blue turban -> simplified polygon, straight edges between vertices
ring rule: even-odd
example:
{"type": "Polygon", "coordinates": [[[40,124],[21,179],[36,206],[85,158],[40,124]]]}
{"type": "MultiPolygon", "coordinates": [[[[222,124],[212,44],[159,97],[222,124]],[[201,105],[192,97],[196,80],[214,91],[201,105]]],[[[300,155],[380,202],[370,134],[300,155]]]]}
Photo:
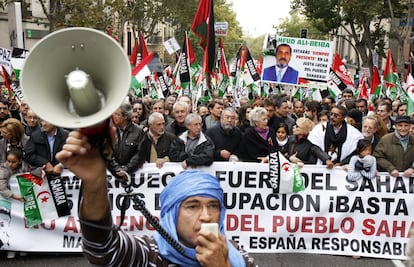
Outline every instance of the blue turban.
{"type": "MultiPolygon", "coordinates": [[[[218,179],[214,176],[208,173],[196,170],[185,171],[174,177],[170,183],[165,187],[160,196],[161,210],[161,216],[160,223],[167,232],[178,242],[178,235],[176,230],[179,208],[182,202],[189,197],[196,196],[214,198],[220,202],[221,209],[219,223],[219,230],[225,236],[224,226],[225,210],[223,199],[223,192],[218,179]]],[[[196,253],[195,249],[182,245],[185,249],[185,256],[181,254],[168,243],[159,233],[155,233],[154,237],[159,248],[159,253],[170,262],[184,266],[201,266],[195,257],[196,253]]],[[[227,240],[229,251],[229,259],[232,266],[245,266],[245,263],[239,251],[227,240]]]]}

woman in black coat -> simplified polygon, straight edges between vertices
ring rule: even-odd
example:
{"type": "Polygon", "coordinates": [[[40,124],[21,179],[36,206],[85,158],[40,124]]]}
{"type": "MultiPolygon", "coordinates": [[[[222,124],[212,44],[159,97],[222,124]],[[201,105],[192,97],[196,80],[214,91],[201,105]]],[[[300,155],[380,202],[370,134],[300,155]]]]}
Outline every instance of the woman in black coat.
{"type": "Polygon", "coordinates": [[[241,157],[243,161],[250,162],[260,162],[264,163],[268,162],[269,153],[275,149],[274,147],[276,143],[276,136],[274,130],[270,129],[267,125],[268,121],[268,115],[266,109],[262,107],[255,107],[250,113],[250,125],[252,126],[246,129],[243,137],[242,148],[242,152],[241,157]]]}

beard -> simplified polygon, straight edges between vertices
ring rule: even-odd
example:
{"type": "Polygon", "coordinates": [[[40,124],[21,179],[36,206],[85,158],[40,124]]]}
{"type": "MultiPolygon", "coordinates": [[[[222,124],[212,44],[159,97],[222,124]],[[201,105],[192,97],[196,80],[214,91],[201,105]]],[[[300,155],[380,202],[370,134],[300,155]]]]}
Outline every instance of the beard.
{"type": "Polygon", "coordinates": [[[221,126],[226,133],[228,134],[234,127],[233,125],[229,124],[223,124],[222,122],[221,126]]]}

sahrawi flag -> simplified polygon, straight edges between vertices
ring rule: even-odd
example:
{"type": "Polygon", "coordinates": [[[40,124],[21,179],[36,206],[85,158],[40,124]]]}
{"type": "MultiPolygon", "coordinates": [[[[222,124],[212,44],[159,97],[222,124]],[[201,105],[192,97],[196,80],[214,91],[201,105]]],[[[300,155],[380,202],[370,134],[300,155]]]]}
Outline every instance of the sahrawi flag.
{"type": "Polygon", "coordinates": [[[393,100],[397,97],[398,93],[397,91],[398,81],[399,83],[398,75],[394,61],[392,55],[391,50],[388,50],[386,61],[385,69],[384,70],[383,79],[385,83],[386,91],[386,95],[393,100]]]}
{"type": "Polygon", "coordinates": [[[143,81],[145,77],[149,76],[154,73],[163,72],[162,64],[157,53],[153,52],[150,54],[141,61],[141,63],[132,70],[132,76],[134,76],[137,81],[143,81]]]}
{"type": "Polygon", "coordinates": [[[55,219],[63,216],[70,215],[70,209],[64,187],[60,177],[55,177],[49,176],[46,180],[29,173],[24,173],[16,175],[20,193],[24,200],[24,214],[27,226],[31,227],[42,223],[43,222],[55,219]]]}
{"type": "Polygon", "coordinates": [[[294,163],[292,163],[285,158],[281,152],[277,151],[269,154],[269,175],[272,188],[274,193],[279,194],[296,193],[305,190],[305,186],[304,177],[301,175],[299,167],[294,163]]]}

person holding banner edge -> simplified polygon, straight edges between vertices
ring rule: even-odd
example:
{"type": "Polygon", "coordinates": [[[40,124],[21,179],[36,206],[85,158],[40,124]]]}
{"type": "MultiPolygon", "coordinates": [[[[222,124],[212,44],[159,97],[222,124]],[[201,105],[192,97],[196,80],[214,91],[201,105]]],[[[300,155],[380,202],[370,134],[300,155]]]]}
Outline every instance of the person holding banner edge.
{"type": "MultiPolygon", "coordinates": [[[[100,153],[99,149],[90,145],[86,136],[77,131],[70,133],[62,150],[57,154],[57,158],[78,177],[82,180],[82,198],[79,210],[83,239],[83,248],[86,256],[91,263],[99,265],[124,266],[168,266],[172,263],[184,266],[256,266],[246,252],[225,240],[223,223],[225,214],[223,191],[217,178],[207,173],[198,171],[185,171],[172,179],[161,194],[161,224],[174,239],[185,248],[183,253],[179,253],[158,233],[151,237],[146,236],[138,237],[133,237],[112,227],[112,219],[110,208],[106,175],[106,164],[100,153]],[[221,233],[217,237],[212,233],[200,229],[200,223],[217,222],[221,233]]],[[[111,135],[115,137],[113,128],[111,135]]]]}

